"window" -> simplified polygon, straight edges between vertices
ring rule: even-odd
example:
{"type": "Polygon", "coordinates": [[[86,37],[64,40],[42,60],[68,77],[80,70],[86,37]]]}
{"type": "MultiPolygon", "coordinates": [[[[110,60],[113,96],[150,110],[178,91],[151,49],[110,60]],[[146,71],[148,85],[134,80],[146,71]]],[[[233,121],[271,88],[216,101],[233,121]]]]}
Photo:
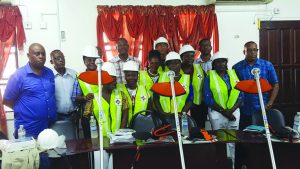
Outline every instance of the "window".
{"type": "MultiPolygon", "coordinates": [[[[111,47],[110,42],[105,33],[103,33],[104,46],[106,53],[107,61],[108,61],[114,57],[113,52],[111,47]]],[[[142,60],[142,43],[140,43],[139,48],[138,58],[141,62],[142,60]]]]}
{"type": "MultiPolygon", "coordinates": [[[[2,96],[3,98],[4,93],[9,77],[16,71],[18,67],[17,60],[17,55],[16,46],[12,46],[10,52],[7,63],[4,70],[3,75],[3,76],[0,80],[0,87],[2,96]]],[[[6,106],[4,106],[4,110],[7,112],[11,111],[13,110],[6,106]]]]}

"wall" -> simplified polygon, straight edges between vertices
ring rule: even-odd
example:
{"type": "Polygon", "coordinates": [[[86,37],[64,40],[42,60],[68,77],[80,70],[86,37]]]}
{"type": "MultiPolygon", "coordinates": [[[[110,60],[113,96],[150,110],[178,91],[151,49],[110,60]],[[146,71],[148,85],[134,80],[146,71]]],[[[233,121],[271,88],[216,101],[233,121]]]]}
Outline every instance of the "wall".
{"type": "MultiPolygon", "coordinates": [[[[47,54],[47,61],[46,66],[52,67],[49,62],[49,53],[55,49],[60,49],[65,53],[66,59],[66,65],[78,71],[83,71],[84,67],[81,56],[81,51],[84,45],[91,44],[96,45],[96,20],[97,14],[96,5],[153,5],[157,4],[164,5],[199,5],[208,4],[215,0],[187,0],[183,1],[175,0],[146,0],[142,1],[130,0],[115,0],[111,1],[89,0],[79,0],[75,1],[69,0],[15,0],[14,4],[19,5],[21,11],[23,16],[24,26],[29,25],[25,31],[27,40],[24,52],[20,52],[19,65],[22,66],[27,63],[27,59],[26,55],[28,47],[31,43],[36,42],[42,43],[45,46],[47,54]],[[66,38],[62,40],[60,36],[62,30],[65,32],[66,38]]],[[[244,58],[242,51],[244,43],[250,40],[259,42],[259,32],[257,26],[257,19],[266,20],[300,20],[300,16],[299,9],[300,1],[296,0],[275,0],[271,3],[266,5],[217,5],[216,10],[218,18],[220,42],[220,50],[229,55],[229,67],[244,58]],[[278,9],[279,14],[274,14],[274,9],[278,9]]]]}

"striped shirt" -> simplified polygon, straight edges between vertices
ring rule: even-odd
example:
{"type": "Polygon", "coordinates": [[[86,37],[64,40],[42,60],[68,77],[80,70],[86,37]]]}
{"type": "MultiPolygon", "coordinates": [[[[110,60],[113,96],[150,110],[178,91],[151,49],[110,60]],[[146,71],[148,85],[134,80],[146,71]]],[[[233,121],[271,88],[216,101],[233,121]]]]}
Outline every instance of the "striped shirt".
{"type": "Polygon", "coordinates": [[[118,56],[108,61],[114,64],[117,74],[117,83],[122,84],[122,83],[126,84],[125,75],[123,69],[123,67],[124,63],[131,60],[136,62],[139,66],[139,68],[141,67],[141,63],[137,58],[132,56],[128,56],[127,60],[125,61],[121,60],[119,56],[118,56]]]}

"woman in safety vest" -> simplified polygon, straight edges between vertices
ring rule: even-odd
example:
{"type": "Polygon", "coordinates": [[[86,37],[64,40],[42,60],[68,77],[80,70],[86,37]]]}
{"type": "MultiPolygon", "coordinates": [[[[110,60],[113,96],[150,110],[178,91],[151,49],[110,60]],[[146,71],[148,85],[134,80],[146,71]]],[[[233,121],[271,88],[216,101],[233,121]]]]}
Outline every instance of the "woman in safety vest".
{"type": "MultiPolygon", "coordinates": [[[[168,68],[170,70],[175,72],[175,75],[174,80],[179,82],[182,85],[186,92],[185,94],[180,96],[176,96],[177,110],[180,114],[183,112],[188,112],[193,102],[193,88],[191,84],[190,83],[190,75],[180,73],[181,63],[182,62],[179,54],[175,52],[169,52],[167,56],[165,61],[168,68]]],[[[171,115],[175,112],[174,109],[173,101],[170,97],[160,96],[156,94],[154,94],[154,101],[156,108],[158,112],[161,117],[167,117],[171,115]]],[[[159,83],[162,82],[169,82],[168,72],[164,72],[160,77],[158,81],[159,83]]]]}
{"type": "Polygon", "coordinates": [[[138,85],[138,82],[139,68],[135,61],[128,61],[123,65],[123,69],[125,76],[126,84],[121,84],[121,89],[125,94],[127,98],[129,107],[128,116],[128,125],[129,127],[132,118],[135,114],[143,110],[148,110],[150,107],[151,102],[149,99],[150,96],[146,89],[145,85],[138,85]]]}
{"type": "MultiPolygon", "coordinates": [[[[241,103],[242,97],[240,91],[234,88],[239,80],[234,70],[228,70],[227,67],[228,58],[218,51],[212,58],[212,70],[208,71],[207,77],[205,78],[203,94],[204,98],[204,102],[208,105],[209,109],[208,113],[211,125],[213,130],[224,129],[232,129],[237,130],[239,125],[240,113],[239,107],[241,103]]],[[[230,155],[234,163],[234,143],[228,144],[229,148],[230,155]]]]}
{"type": "Polygon", "coordinates": [[[193,64],[194,62],[194,56],[195,52],[194,48],[190,45],[186,44],[188,45],[183,45],[179,52],[180,56],[182,60],[181,70],[182,73],[190,75],[190,80],[193,87],[194,96],[193,101],[193,103],[191,107],[191,115],[195,120],[199,128],[205,128],[205,119],[207,119],[207,107],[202,101],[202,95],[204,80],[205,74],[200,64],[193,64]]]}

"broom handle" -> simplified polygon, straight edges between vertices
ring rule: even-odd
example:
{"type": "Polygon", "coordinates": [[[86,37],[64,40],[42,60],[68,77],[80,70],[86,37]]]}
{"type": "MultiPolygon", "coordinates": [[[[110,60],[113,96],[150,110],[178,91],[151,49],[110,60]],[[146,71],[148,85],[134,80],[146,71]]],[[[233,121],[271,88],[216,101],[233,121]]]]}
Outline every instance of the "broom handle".
{"type": "Polygon", "coordinates": [[[260,79],[259,75],[260,73],[260,69],[256,68],[253,68],[251,72],[254,76],[255,78],[258,91],[259,99],[262,113],[264,125],[266,132],[267,140],[270,154],[271,158],[272,165],[273,169],[276,169],[276,165],[274,155],[273,149],[270,136],[269,126],[266,113],[264,104],[262,94],[260,83],[259,79],[260,79]]]}
{"type": "Polygon", "coordinates": [[[180,129],[180,125],[179,120],[177,108],[176,98],[175,94],[174,81],[175,72],[171,71],[168,71],[168,75],[170,79],[171,87],[172,97],[174,108],[175,118],[177,134],[179,150],[180,152],[180,156],[182,169],[185,169],[185,162],[183,149],[182,145],[182,141],[180,129]]]}

